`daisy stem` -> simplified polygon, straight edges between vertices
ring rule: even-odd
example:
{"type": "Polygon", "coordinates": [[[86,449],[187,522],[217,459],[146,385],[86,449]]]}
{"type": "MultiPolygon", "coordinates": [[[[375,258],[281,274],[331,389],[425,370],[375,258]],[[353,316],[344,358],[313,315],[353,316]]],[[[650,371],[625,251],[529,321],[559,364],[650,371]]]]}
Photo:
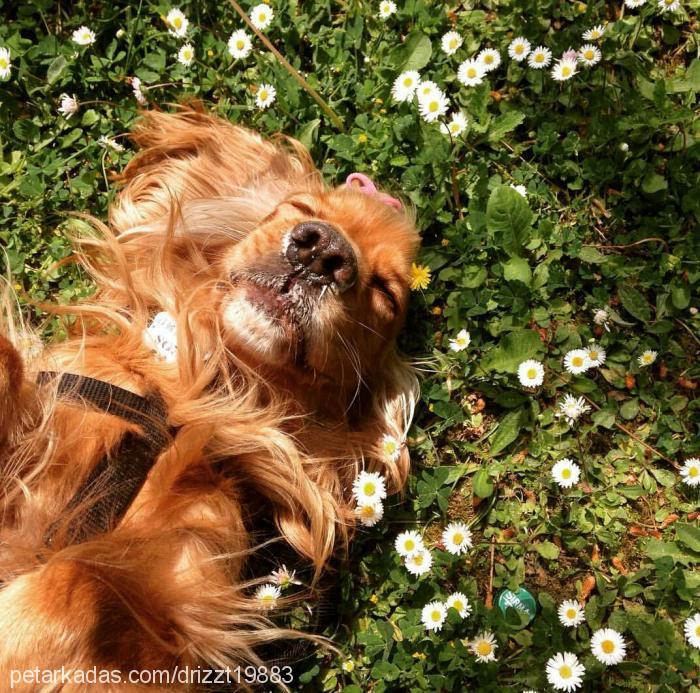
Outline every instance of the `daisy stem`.
{"type": "Polygon", "coordinates": [[[236,0],[230,0],[231,5],[244,22],[274,56],[282,66],[303,89],[312,97],[335,126],[342,132],[345,130],[342,120],[338,116],[318,93],[290,63],[286,59],[275,47],[263,33],[254,26],[248,16],[242,9],[236,0]]]}

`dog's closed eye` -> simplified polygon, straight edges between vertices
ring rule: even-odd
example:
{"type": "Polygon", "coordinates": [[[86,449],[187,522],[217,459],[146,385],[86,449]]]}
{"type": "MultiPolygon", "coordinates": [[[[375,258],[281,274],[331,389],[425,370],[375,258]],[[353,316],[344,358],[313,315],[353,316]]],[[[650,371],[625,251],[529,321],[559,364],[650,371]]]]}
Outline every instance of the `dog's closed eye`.
{"type": "Polygon", "coordinates": [[[390,305],[391,309],[394,314],[398,313],[399,309],[399,304],[395,294],[391,289],[387,280],[380,275],[374,274],[370,281],[371,288],[378,294],[382,296],[385,301],[390,305]]]}

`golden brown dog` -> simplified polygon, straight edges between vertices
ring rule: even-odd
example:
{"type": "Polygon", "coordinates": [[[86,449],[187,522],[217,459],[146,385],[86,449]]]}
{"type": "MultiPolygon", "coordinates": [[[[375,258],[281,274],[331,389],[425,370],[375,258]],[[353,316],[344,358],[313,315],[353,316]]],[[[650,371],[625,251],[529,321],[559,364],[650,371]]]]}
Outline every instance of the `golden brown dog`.
{"type": "MultiPolygon", "coordinates": [[[[93,298],[69,309],[77,317],[70,338],[23,360],[16,347],[19,329],[9,318],[0,341],[0,464],[3,512],[0,533],[0,690],[90,690],[69,678],[58,687],[36,682],[47,669],[126,671],[258,663],[255,647],[280,635],[252,597],[243,569],[255,563],[255,518],[272,517],[282,539],[319,574],[335,551],[347,543],[355,521],[350,486],[361,468],[384,473],[391,492],[402,488],[410,464],[404,443],[398,460],[385,459],[380,442],[387,433],[404,442],[416,395],[416,378],[396,353],[395,340],[406,311],[409,271],[418,241],[411,216],[379,195],[347,185],[326,189],[303,146],[293,141],[267,142],[254,133],[188,107],[175,114],[145,114],[133,138],[142,149],[123,172],[124,188],[99,234],[81,239],[82,257],[98,288],[93,298]],[[168,441],[126,514],[108,531],[76,539],[69,529],[79,526],[85,506],[70,503],[100,460],[109,458],[125,435],[142,433],[140,426],[77,399],[58,397],[54,381],[37,384],[38,371],[83,374],[144,396],[157,393],[166,408],[168,441]],[[154,314],[165,310],[177,321],[177,359],[160,360],[142,335],[154,314]]],[[[159,688],[125,680],[102,682],[102,690],[153,690],[159,688]]],[[[195,683],[162,684],[162,690],[199,690],[195,683]]]]}

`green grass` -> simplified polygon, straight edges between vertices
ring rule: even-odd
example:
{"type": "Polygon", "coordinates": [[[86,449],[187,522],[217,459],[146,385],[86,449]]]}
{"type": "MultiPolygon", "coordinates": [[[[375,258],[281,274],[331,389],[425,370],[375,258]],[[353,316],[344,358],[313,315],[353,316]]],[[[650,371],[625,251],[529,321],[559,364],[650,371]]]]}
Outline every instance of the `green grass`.
{"type": "Polygon", "coordinates": [[[574,652],[586,668],[584,690],[699,691],[700,652],[683,640],[683,620],[700,609],[698,488],[682,483],[677,467],[700,453],[698,392],[700,152],[696,99],[700,86],[697,31],[698,0],[685,1],[678,11],[662,14],[652,0],[635,11],[616,3],[507,0],[478,3],[398,1],[399,11],[384,21],[377,17],[379,2],[273,2],[276,17],[264,33],[321,96],[323,109],[258,42],[250,56],[235,62],[225,48],[230,33],[245,26],[227,2],[182,2],[196,59],[188,68],[175,59],[185,40],[169,35],[162,18],[172,7],[157,2],[78,2],[68,5],[41,1],[5,3],[0,45],[11,50],[12,73],[0,86],[0,237],[17,291],[35,299],[74,300],[90,289],[85,277],[62,261],[72,253],[65,234],[66,212],[83,209],[104,217],[110,198],[110,179],[133,155],[125,134],[138,114],[128,77],[138,76],[152,108],[198,96],[220,115],[271,134],[281,130],[304,141],[328,180],[339,181],[359,169],[414,203],[423,240],[420,263],[432,271],[426,288],[415,293],[403,348],[430,363],[423,382],[423,398],[410,439],[414,468],[405,499],[389,498],[383,521],[355,540],[349,566],[341,573],[343,627],[335,638],[346,659],[320,654],[301,677],[308,690],[382,691],[546,690],[545,663],[556,651],[574,652]],[[582,31],[606,23],[601,62],[562,83],[507,57],[507,45],[519,34],[551,49],[555,57],[582,44],[582,31]],[[452,139],[421,119],[415,103],[396,103],[389,94],[394,78],[408,68],[437,83],[470,121],[466,132],[452,139]],[[409,575],[393,548],[394,537],[407,527],[420,529],[435,558],[432,570],[420,579],[409,575]],[[467,594],[474,611],[463,621],[452,610],[441,632],[428,634],[420,623],[421,607],[458,589],[467,594]],[[590,655],[590,633],[606,624],[624,634],[628,654],[622,665],[606,668],[590,655]],[[487,45],[498,49],[504,61],[480,86],[464,87],[456,79],[458,64],[487,45]],[[535,595],[540,608],[530,625],[515,612],[486,607],[503,589],[523,586],[535,595]],[[605,364],[574,377],[563,368],[564,355],[594,339],[608,352],[605,364]],[[474,547],[460,559],[438,548],[441,531],[450,520],[466,521],[474,534],[474,547]],[[586,623],[571,630],[560,625],[555,612],[562,599],[577,599],[587,581],[586,623]],[[466,645],[481,630],[492,630],[498,641],[497,662],[478,664],[466,645]],[[571,427],[554,413],[566,393],[587,397],[592,410],[571,427]],[[567,456],[582,466],[581,482],[562,490],[551,479],[552,464],[567,456]],[[545,364],[544,385],[528,392],[518,384],[517,366],[531,357],[545,364]],[[255,107],[254,89],[260,83],[274,84],[279,98],[268,110],[255,107]],[[442,53],[439,38],[454,28],[465,42],[453,57],[442,53]],[[56,114],[62,92],[77,96],[81,109],[69,119],[56,114]],[[71,32],[85,23],[98,35],[93,46],[72,43],[71,32]],[[464,327],[472,337],[468,349],[454,353],[447,344],[464,327]],[[647,348],[659,352],[655,364],[641,368],[636,360],[647,348]],[[101,147],[100,136],[117,137],[125,152],[101,147]],[[609,330],[593,322],[594,311],[608,309],[609,330]],[[510,189],[524,184],[527,198],[510,189]]]}

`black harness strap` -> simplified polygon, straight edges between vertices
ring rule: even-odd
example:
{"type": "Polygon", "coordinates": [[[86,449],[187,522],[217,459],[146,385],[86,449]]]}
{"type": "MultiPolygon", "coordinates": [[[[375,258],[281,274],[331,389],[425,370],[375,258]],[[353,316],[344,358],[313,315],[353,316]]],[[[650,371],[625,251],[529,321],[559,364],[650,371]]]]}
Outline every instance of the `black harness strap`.
{"type": "Polygon", "coordinates": [[[96,379],[78,375],[41,372],[37,378],[38,384],[46,384],[57,379],[57,396],[87,404],[101,411],[142,427],[143,433],[127,433],[113,452],[104,456],[93,469],[66,506],[63,515],[76,515],[67,523],[59,519],[51,525],[44,536],[45,545],[52,545],[60,527],[66,527],[62,543],[69,544],[79,543],[95,535],[108,532],[115,528],[126,512],[142,487],[158,456],[167,445],[174,431],[168,427],[166,408],[160,395],[156,393],[143,397],[127,390],[96,379]]]}

